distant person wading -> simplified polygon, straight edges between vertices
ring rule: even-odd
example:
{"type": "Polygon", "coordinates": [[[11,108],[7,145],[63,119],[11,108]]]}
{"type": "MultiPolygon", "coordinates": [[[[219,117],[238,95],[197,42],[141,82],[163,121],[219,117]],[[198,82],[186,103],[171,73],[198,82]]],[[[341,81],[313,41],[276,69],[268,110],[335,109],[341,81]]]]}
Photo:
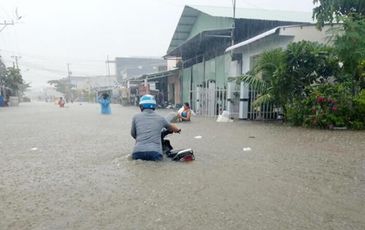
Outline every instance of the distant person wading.
{"type": "Polygon", "coordinates": [[[101,106],[101,114],[107,114],[105,115],[111,114],[110,101],[109,95],[105,93],[104,93],[100,99],[99,98],[99,102],[101,106]]]}
{"type": "Polygon", "coordinates": [[[63,108],[65,104],[65,99],[64,101],[63,97],[60,97],[59,101],[58,102],[59,107],[63,108]]]}

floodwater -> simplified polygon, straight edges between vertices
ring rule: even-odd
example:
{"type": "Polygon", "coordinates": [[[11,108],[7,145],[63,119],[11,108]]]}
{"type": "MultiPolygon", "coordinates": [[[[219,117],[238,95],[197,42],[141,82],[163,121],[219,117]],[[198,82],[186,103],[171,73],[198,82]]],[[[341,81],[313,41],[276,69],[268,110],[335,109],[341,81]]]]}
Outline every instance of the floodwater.
{"type": "Polygon", "coordinates": [[[0,108],[0,229],[210,229],[365,229],[365,132],[313,130],[266,123],[236,121],[232,123],[217,123],[211,119],[193,117],[193,122],[180,124],[183,131],[170,137],[174,148],[194,148],[196,161],[188,163],[177,163],[166,159],[162,162],[130,161],[127,156],[134,145],[129,133],[131,118],[138,109],[113,104],[111,116],[100,115],[98,104],[73,104],[63,109],[49,103],[29,103],[16,108],[0,108]]]}

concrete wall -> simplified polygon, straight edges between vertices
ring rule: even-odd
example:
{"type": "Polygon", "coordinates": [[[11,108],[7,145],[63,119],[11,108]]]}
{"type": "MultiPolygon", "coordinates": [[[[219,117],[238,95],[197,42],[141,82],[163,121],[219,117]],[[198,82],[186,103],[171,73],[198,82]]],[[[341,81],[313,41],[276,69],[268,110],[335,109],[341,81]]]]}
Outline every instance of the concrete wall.
{"type": "Polygon", "coordinates": [[[171,102],[174,104],[180,104],[182,103],[181,98],[180,87],[181,89],[180,80],[180,74],[177,74],[177,75],[169,77],[168,78],[168,99],[170,103],[171,98],[174,98],[174,101],[171,102]],[[174,92],[174,96],[173,94],[174,92]]]}
{"type": "Polygon", "coordinates": [[[76,89],[81,90],[87,90],[91,88],[98,87],[103,87],[114,86],[116,82],[117,79],[116,76],[97,76],[93,77],[82,77],[72,78],[71,76],[71,84],[73,84],[76,89]]]}
{"type": "Polygon", "coordinates": [[[329,41],[329,37],[330,35],[328,31],[331,27],[329,26],[325,26],[321,31],[319,30],[314,26],[304,26],[302,27],[292,27],[284,28],[280,30],[280,35],[285,36],[294,36],[294,38],[293,42],[298,42],[303,40],[307,41],[324,43],[324,44],[328,42],[329,41]]]}
{"type": "Polygon", "coordinates": [[[240,52],[242,56],[242,72],[243,74],[250,70],[252,66],[251,62],[252,58],[268,50],[277,48],[281,48],[285,49],[289,43],[302,41],[304,40],[314,42],[318,42],[326,44],[328,41],[329,36],[328,32],[329,26],[324,27],[322,31],[320,31],[313,25],[310,26],[294,27],[281,28],[279,34],[274,34],[254,42],[242,48],[240,52]]]}
{"type": "Polygon", "coordinates": [[[225,88],[229,75],[230,68],[225,67],[229,65],[231,58],[228,54],[216,57],[194,65],[191,67],[183,69],[181,73],[181,94],[182,102],[190,102],[194,106],[195,99],[196,95],[195,92],[198,85],[206,85],[207,81],[212,80],[216,82],[216,87],[221,88],[225,88]]]}
{"type": "Polygon", "coordinates": [[[288,44],[294,40],[294,37],[281,37],[277,35],[272,35],[272,36],[262,39],[252,44],[247,46],[243,49],[241,53],[242,57],[242,69],[241,73],[244,74],[248,72],[251,69],[252,65],[251,61],[253,56],[254,57],[268,50],[269,50],[277,48],[286,48],[288,44]]]}

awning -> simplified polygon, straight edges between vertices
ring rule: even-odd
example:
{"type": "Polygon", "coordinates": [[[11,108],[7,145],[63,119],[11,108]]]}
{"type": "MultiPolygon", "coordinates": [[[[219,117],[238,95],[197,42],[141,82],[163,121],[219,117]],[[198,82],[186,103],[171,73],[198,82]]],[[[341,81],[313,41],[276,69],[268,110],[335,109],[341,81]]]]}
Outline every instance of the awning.
{"type": "Polygon", "coordinates": [[[225,52],[229,52],[234,50],[245,46],[249,44],[259,40],[276,33],[279,31],[280,27],[276,27],[276,28],[270,30],[256,36],[244,41],[229,47],[225,50],[225,52]]]}
{"type": "Polygon", "coordinates": [[[253,37],[244,41],[229,47],[224,51],[226,52],[230,52],[238,49],[260,40],[269,36],[276,34],[280,36],[295,36],[295,34],[284,34],[283,31],[288,28],[301,28],[310,26],[311,27],[316,26],[313,24],[299,24],[301,25],[296,25],[280,26],[253,37]]]}
{"type": "Polygon", "coordinates": [[[139,77],[133,78],[135,79],[130,79],[131,82],[143,82],[145,79],[150,80],[159,79],[167,77],[174,76],[179,72],[179,69],[175,69],[171,70],[165,71],[155,73],[147,74],[143,75],[139,77]]]}

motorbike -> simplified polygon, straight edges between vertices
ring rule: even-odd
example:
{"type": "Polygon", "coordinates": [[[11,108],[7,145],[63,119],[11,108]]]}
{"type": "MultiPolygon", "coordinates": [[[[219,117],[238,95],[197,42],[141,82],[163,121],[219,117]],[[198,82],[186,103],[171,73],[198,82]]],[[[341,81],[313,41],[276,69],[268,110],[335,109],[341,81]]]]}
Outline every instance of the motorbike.
{"type": "Polygon", "coordinates": [[[170,158],[174,161],[179,161],[183,162],[196,160],[192,149],[191,148],[176,150],[174,150],[170,142],[170,140],[166,139],[166,136],[173,133],[172,131],[165,129],[163,129],[161,133],[162,146],[163,154],[170,158]]]}

